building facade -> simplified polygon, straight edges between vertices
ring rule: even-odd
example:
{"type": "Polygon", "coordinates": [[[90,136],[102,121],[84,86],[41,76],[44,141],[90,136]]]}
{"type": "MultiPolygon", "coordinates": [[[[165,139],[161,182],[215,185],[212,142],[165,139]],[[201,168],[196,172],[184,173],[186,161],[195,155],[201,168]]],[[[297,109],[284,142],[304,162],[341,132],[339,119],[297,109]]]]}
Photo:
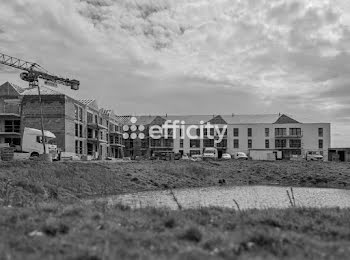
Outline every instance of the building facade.
{"type": "MultiPolygon", "coordinates": [[[[103,159],[107,157],[119,158],[123,157],[123,150],[124,146],[120,131],[120,125],[113,111],[99,108],[96,101],[92,99],[77,99],[49,87],[43,86],[41,90],[42,107],[43,113],[44,129],[53,132],[56,136],[56,141],[58,148],[62,151],[65,156],[74,156],[85,157],[89,159],[103,159]]],[[[20,146],[21,142],[21,134],[24,127],[28,127],[40,129],[40,106],[38,96],[37,88],[21,88],[13,84],[7,82],[0,86],[0,143],[9,143],[13,146],[20,146]]]]}
{"type": "Polygon", "coordinates": [[[204,148],[209,147],[217,147],[220,156],[224,153],[246,152],[248,155],[251,150],[267,150],[282,151],[283,158],[287,159],[295,155],[304,156],[307,151],[318,151],[327,159],[331,140],[330,123],[324,123],[300,122],[286,115],[277,114],[269,115],[211,115],[205,116],[201,115],[187,116],[136,116],[136,130],[131,129],[130,117],[123,116],[124,124],[128,125],[128,129],[127,133],[129,137],[125,142],[127,156],[147,156],[151,154],[155,151],[172,151],[191,155],[203,153],[204,148]],[[160,138],[154,139],[150,137],[149,130],[154,126],[159,126],[164,125],[167,120],[169,123],[177,121],[180,126],[173,137],[173,129],[167,129],[168,133],[167,139],[164,132],[160,138]],[[218,131],[222,133],[220,142],[216,142],[220,139],[216,129],[203,129],[203,136],[200,135],[200,126],[204,126],[209,123],[217,127],[218,131]],[[145,138],[131,138],[131,132],[139,134],[138,126],[143,126],[145,138]],[[210,138],[209,134],[215,138],[210,138]]]}

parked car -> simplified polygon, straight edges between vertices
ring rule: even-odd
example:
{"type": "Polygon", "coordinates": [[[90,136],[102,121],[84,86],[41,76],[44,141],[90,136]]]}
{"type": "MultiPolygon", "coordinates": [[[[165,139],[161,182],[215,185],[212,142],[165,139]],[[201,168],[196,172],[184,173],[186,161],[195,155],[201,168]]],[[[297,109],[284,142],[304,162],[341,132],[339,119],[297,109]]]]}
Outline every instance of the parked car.
{"type": "Polygon", "coordinates": [[[182,157],[181,153],[174,153],[174,160],[180,160],[182,157]]]}
{"type": "Polygon", "coordinates": [[[191,158],[192,161],[202,161],[203,159],[202,155],[198,154],[194,154],[196,155],[192,155],[191,158]]]}
{"type": "Polygon", "coordinates": [[[182,155],[182,158],[180,159],[185,160],[189,160],[189,156],[186,154],[182,155]]]}
{"type": "Polygon", "coordinates": [[[248,156],[243,152],[237,152],[234,154],[234,158],[237,159],[244,160],[248,160],[248,156]]]}
{"type": "Polygon", "coordinates": [[[321,161],[323,160],[323,156],[317,151],[308,151],[307,153],[306,151],[306,155],[305,159],[308,161],[321,161]]]}
{"type": "Polygon", "coordinates": [[[228,160],[232,158],[230,154],[226,153],[225,153],[223,154],[222,155],[222,159],[228,160]]]}
{"type": "Polygon", "coordinates": [[[218,152],[216,148],[209,147],[211,148],[205,148],[203,154],[203,160],[208,159],[212,159],[216,160],[218,157],[218,152]]]}

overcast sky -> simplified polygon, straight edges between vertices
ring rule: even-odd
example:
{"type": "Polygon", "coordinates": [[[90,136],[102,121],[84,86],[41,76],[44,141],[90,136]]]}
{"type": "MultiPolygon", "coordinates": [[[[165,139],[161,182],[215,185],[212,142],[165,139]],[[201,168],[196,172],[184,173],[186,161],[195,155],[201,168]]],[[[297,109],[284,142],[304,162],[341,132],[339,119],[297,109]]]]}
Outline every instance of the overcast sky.
{"type": "MultiPolygon", "coordinates": [[[[210,114],[285,113],[293,115],[297,118],[306,117],[322,122],[332,122],[332,146],[350,146],[350,0],[284,0],[134,0],[0,0],[0,52],[38,63],[51,72],[80,80],[81,84],[79,95],[86,98],[96,98],[101,107],[112,108],[118,114],[210,114]]],[[[0,67],[0,83],[10,81],[22,86],[27,85],[18,78],[19,71],[0,67]]]]}

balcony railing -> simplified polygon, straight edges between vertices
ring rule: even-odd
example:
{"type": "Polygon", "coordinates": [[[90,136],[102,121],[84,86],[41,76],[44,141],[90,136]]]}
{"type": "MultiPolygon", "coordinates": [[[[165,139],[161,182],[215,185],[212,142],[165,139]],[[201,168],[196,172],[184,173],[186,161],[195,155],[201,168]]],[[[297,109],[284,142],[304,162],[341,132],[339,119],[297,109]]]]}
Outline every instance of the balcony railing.
{"type": "Polygon", "coordinates": [[[18,105],[8,104],[4,104],[6,105],[0,106],[0,115],[2,114],[6,114],[6,115],[8,114],[15,115],[19,116],[20,114],[20,106],[18,105]]]}
{"type": "Polygon", "coordinates": [[[302,138],[303,135],[301,134],[275,134],[275,138],[302,138]]]}
{"type": "Polygon", "coordinates": [[[0,129],[0,134],[4,135],[8,134],[9,135],[13,134],[20,135],[20,126],[13,126],[15,127],[11,126],[12,127],[6,126],[1,126],[0,129]]]}

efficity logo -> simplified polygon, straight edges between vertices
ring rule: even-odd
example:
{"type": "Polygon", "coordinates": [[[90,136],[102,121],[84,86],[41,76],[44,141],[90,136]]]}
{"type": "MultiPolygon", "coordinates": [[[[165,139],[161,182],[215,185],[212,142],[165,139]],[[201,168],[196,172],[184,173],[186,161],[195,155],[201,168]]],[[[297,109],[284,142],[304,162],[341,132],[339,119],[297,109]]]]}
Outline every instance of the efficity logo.
{"type": "Polygon", "coordinates": [[[145,138],[145,134],[142,132],[145,130],[145,126],[141,125],[137,126],[136,124],[137,122],[137,118],[135,117],[131,117],[131,120],[130,118],[131,125],[124,125],[123,128],[124,133],[123,134],[123,138],[126,139],[135,139],[140,138],[138,139],[143,139],[145,138]]]}
{"type": "MultiPolygon", "coordinates": [[[[199,125],[186,125],[185,121],[176,120],[172,121],[168,120],[161,125],[152,125],[149,129],[148,136],[153,139],[158,139],[162,138],[167,139],[171,138],[174,139],[178,138],[183,139],[187,136],[190,140],[203,139],[214,139],[214,143],[220,143],[224,138],[227,132],[227,125],[220,126],[216,124],[211,124],[210,122],[204,123],[204,121],[200,121],[199,125]],[[181,133],[178,136],[177,133],[181,133]]],[[[146,135],[145,136],[144,130],[146,129],[144,125],[137,125],[137,117],[131,117],[130,121],[131,125],[124,125],[123,128],[124,133],[123,136],[124,139],[144,139],[146,135]]]]}

